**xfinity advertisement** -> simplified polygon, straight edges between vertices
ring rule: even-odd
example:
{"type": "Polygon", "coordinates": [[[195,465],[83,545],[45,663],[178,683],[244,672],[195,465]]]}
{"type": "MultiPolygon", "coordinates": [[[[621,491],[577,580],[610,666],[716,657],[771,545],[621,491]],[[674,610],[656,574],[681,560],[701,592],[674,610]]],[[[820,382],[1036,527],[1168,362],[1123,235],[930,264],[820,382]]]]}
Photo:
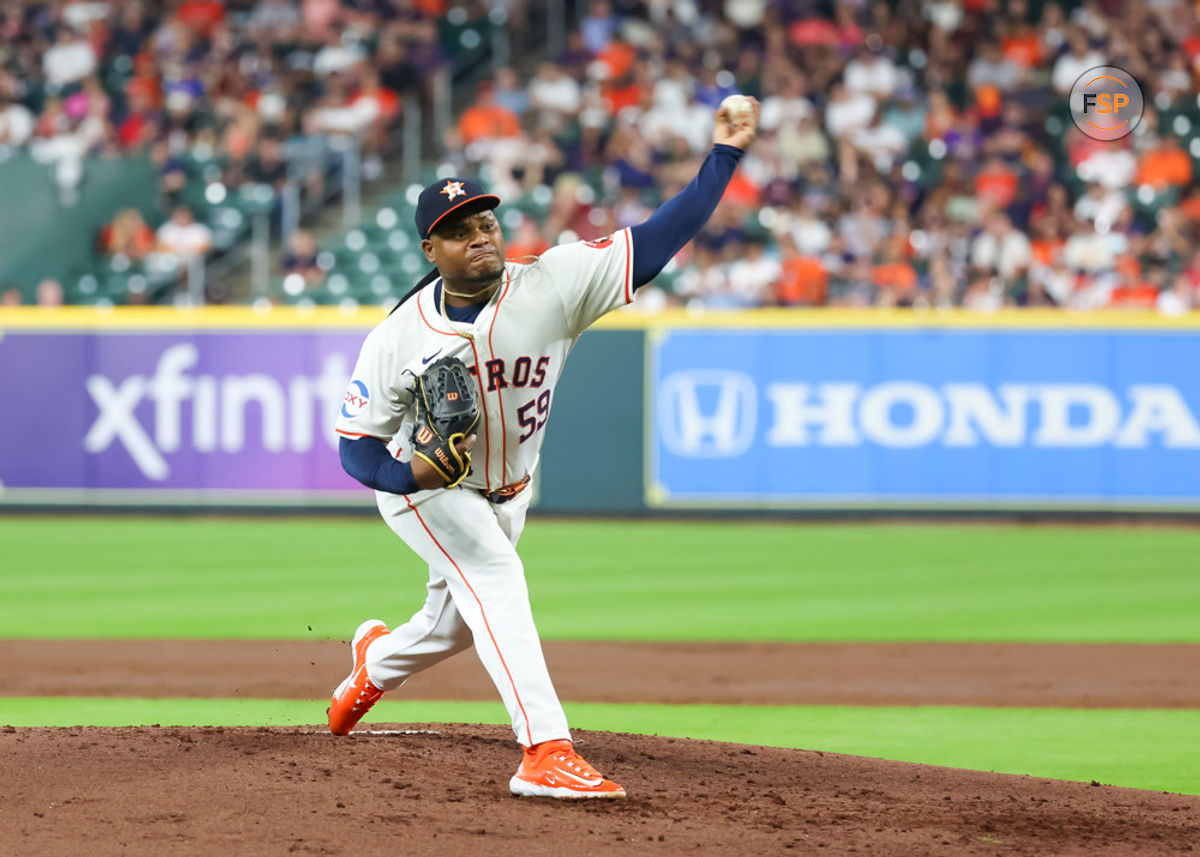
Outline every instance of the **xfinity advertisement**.
{"type": "Polygon", "coordinates": [[[340,470],[333,428],[362,334],[357,330],[346,333],[253,331],[161,334],[115,333],[46,334],[8,332],[0,342],[0,390],[7,405],[0,427],[0,475],[6,500],[68,497],[83,490],[145,498],[215,494],[230,499],[263,497],[269,501],[294,502],[305,496],[371,502],[373,496],[340,470]]]}

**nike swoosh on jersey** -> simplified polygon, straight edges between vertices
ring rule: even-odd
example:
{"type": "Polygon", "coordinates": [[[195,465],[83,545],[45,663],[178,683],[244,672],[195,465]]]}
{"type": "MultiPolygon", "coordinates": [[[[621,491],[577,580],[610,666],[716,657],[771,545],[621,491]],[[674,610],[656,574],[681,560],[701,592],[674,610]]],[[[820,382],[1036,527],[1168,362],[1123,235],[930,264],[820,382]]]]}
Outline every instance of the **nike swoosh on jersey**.
{"type": "Polygon", "coordinates": [[[423,366],[427,364],[431,361],[440,353],[442,349],[438,349],[438,350],[428,357],[422,359],[423,366]]]}
{"type": "Polygon", "coordinates": [[[593,787],[598,786],[603,783],[603,777],[596,777],[594,780],[581,777],[566,770],[560,767],[555,767],[553,770],[577,782],[581,785],[593,787]]]}

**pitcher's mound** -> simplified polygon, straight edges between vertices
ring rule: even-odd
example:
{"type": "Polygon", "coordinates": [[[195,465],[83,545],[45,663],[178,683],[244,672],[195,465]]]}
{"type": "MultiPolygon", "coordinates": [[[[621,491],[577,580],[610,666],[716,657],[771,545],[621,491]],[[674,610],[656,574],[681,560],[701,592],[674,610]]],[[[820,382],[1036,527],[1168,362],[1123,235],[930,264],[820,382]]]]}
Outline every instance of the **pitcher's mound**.
{"type": "Polygon", "coordinates": [[[578,748],[600,771],[626,786],[630,797],[623,801],[561,802],[513,798],[506,787],[520,757],[507,727],[449,724],[374,726],[373,732],[335,739],[318,728],[4,728],[0,733],[0,822],[6,853],[35,855],[184,854],[258,855],[294,853],[517,857],[608,854],[767,855],[1153,855],[1187,853],[1200,846],[1200,798],[1102,786],[938,768],[814,752],[611,733],[576,732],[578,748]]]}

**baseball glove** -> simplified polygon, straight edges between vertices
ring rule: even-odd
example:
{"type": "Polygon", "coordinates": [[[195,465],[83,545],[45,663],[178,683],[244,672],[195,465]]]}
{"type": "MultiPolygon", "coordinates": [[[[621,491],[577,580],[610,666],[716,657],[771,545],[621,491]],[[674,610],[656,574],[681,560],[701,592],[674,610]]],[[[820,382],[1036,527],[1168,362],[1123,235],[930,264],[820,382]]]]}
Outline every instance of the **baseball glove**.
{"type": "Polygon", "coordinates": [[[470,470],[470,452],[458,452],[455,445],[472,433],[478,424],[479,416],[474,383],[464,363],[456,357],[444,357],[428,367],[417,379],[414,391],[417,414],[411,437],[415,454],[428,463],[446,483],[446,487],[454,487],[461,483],[470,470]]]}

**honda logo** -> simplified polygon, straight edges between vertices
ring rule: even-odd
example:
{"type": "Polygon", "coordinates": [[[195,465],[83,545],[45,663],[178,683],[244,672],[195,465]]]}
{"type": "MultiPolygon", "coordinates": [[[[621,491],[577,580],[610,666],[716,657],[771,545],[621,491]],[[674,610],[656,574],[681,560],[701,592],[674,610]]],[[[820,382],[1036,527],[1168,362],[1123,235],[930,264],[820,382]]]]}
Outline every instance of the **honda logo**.
{"type": "Polygon", "coordinates": [[[731,458],[745,454],[754,443],[757,414],[757,390],[753,379],[744,373],[720,370],[677,371],[664,378],[658,393],[658,428],[665,448],[674,455],[697,458],[731,458]]]}

